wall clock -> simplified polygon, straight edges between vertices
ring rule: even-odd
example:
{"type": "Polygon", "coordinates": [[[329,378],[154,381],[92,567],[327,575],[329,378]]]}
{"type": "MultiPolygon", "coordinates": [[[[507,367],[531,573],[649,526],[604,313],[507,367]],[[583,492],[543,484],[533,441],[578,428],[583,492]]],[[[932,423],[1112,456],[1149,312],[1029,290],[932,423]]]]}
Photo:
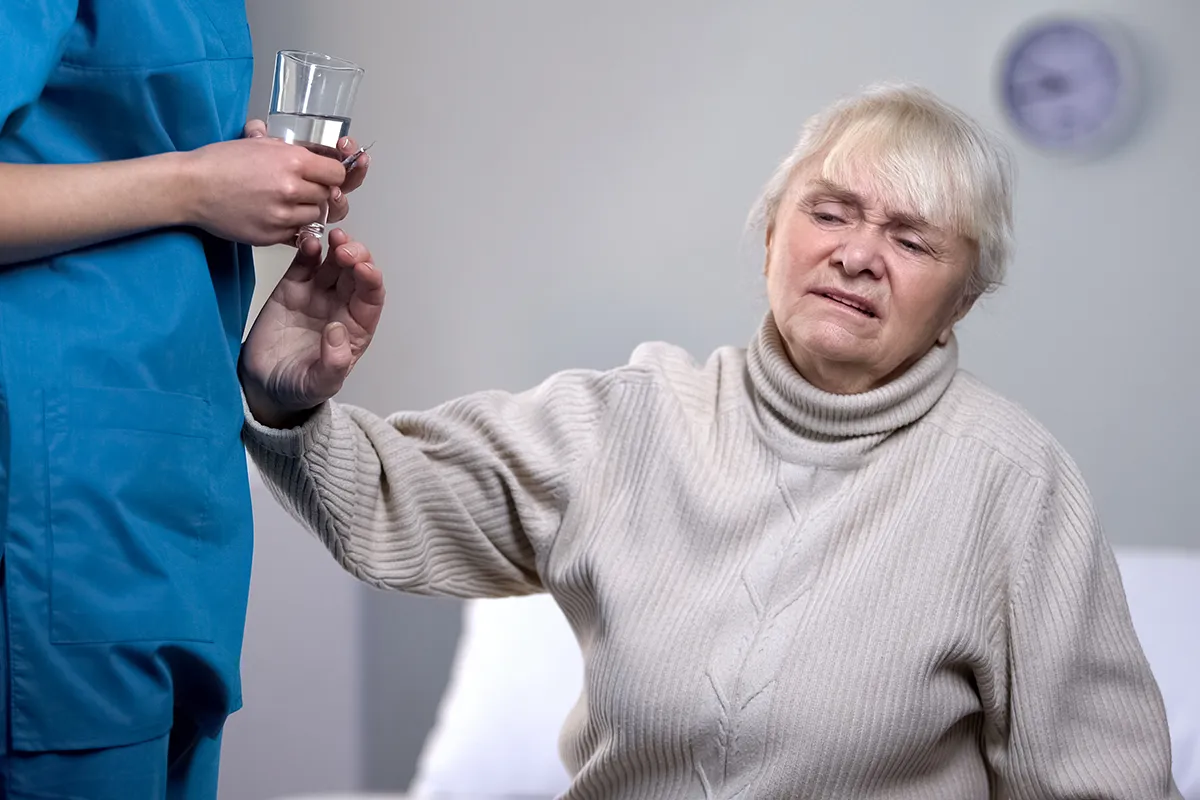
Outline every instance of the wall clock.
{"type": "Polygon", "coordinates": [[[1112,23],[1080,17],[1055,17],[1036,20],[1020,29],[1003,50],[999,70],[1000,98],[1006,118],[1025,141],[1042,150],[1065,155],[1092,156],[1105,152],[1124,141],[1134,126],[1142,106],[1140,83],[1129,38],[1112,23]]]}

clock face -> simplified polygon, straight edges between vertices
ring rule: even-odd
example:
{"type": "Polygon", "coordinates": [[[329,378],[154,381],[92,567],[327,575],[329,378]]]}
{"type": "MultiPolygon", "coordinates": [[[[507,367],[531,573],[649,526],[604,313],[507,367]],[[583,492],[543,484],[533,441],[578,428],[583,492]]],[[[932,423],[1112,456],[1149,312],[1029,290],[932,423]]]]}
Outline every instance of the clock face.
{"type": "Polygon", "coordinates": [[[1039,147],[1058,150],[1088,150],[1111,138],[1128,115],[1133,86],[1128,61],[1118,46],[1097,27],[1079,21],[1057,20],[1042,23],[1027,29],[1012,45],[1003,64],[1002,89],[1004,108],[1011,121],[1025,138],[1039,147]]]}

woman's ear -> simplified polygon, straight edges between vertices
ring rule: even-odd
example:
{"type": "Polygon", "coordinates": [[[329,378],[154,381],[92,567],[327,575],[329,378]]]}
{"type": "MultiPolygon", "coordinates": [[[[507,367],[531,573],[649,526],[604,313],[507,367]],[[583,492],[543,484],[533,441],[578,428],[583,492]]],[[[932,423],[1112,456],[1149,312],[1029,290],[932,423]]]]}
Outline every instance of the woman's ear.
{"type": "Polygon", "coordinates": [[[764,258],[763,273],[765,277],[768,273],[771,253],[771,245],[773,240],[774,226],[774,222],[772,221],[766,225],[764,241],[764,258]]]}
{"type": "Polygon", "coordinates": [[[946,326],[939,334],[937,338],[937,343],[943,347],[947,344],[953,331],[954,326],[966,315],[979,297],[978,293],[964,296],[951,319],[946,326]]]}

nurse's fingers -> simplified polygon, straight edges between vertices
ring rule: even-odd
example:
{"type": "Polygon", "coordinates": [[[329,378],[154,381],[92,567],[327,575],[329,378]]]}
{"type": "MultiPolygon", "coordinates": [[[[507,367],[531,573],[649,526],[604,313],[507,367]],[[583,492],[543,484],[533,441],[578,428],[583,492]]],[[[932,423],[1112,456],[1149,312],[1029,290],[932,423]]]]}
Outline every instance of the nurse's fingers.
{"type": "Polygon", "coordinates": [[[243,132],[243,138],[258,138],[267,136],[267,127],[265,122],[259,119],[252,119],[245,124],[243,132]]]}
{"type": "Polygon", "coordinates": [[[365,179],[371,159],[370,154],[366,152],[359,153],[359,143],[352,137],[347,136],[340,141],[338,146],[339,154],[344,161],[348,158],[354,158],[353,162],[347,171],[346,180],[341,184],[341,188],[344,193],[349,193],[360,187],[365,179]]]}
{"type": "Polygon", "coordinates": [[[343,190],[338,187],[334,187],[329,193],[328,214],[328,223],[334,223],[339,222],[345,219],[349,212],[349,202],[343,190]]]}

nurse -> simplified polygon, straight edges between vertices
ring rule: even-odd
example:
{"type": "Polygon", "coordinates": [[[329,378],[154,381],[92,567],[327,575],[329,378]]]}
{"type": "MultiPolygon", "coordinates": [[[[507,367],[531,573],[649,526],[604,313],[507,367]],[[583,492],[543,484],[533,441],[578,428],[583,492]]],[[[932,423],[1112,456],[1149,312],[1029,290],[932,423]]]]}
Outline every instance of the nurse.
{"type": "MultiPolygon", "coordinates": [[[[291,241],[300,226],[319,218],[319,202],[330,199],[330,220],[340,220],[347,210],[344,194],[361,184],[368,158],[347,173],[337,161],[264,137],[261,123],[244,125],[253,63],[243,0],[6,0],[0,4],[0,605],[0,798],[214,798],[222,724],[241,704],[238,668],[250,572],[252,520],[241,431],[243,412],[235,368],[254,283],[250,246],[291,241]]],[[[330,234],[331,260],[346,260],[343,232],[330,234]]]]}

